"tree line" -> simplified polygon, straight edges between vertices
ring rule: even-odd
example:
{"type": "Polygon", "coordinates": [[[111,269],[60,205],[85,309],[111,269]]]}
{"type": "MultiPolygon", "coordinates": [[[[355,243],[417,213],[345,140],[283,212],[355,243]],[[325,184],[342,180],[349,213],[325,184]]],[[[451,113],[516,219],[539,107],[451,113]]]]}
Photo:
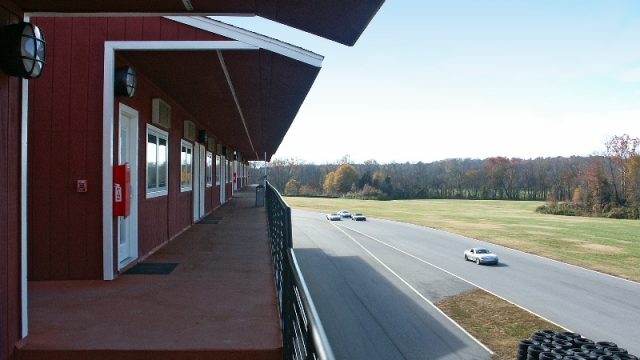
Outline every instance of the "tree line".
{"type": "Polygon", "coordinates": [[[373,159],[360,164],[352,163],[347,155],[336,164],[317,165],[294,159],[275,159],[268,165],[268,180],[284,195],[317,196],[330,196],[380,200],[403,199],[479,199],[548,201],[539,211],[569,215],[590,215],[640,219],[640,139],[625,135],[615,136],[605,143],[605,152],[600,155],[526,159],[499,157],[492,157],[484,159],[449,159],[427,163],[399,163],[379,164],[373,159]]]}

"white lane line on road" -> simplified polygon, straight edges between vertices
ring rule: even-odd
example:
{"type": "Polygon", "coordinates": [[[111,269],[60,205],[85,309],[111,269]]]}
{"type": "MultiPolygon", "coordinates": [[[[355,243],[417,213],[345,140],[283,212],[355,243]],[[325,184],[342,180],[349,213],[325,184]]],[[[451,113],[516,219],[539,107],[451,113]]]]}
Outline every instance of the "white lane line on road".
{"type": "Polygon", "coordinates": [[[345,232],[341,227],[336,225],[332,223],[333,227],[334,226],[349,238],[386,269],[403,283],[412,291],[423,300],[430,305],[446,318],[459,329],[492,355],[495,353],[467,331],[440,309],[437,306],[424,296],[415,288],[387,265],[358,241],[350,235],[345,232]]]}
{"type": "Polygon", "coordinates": [[[564,329],[568,331],[573,331],[566,327],[561,325],[542,316],[505,298],[487,289],[461,277],[447,270],[425,260],[405,251],[378,239],[374,237],[361,232],[352,228],[348,226],[339,226],[344,227],[350,230],[368,238],[399,252],[408,256],[425,264],[433,267],[459,279],[494,296],[495,296],[513,305],[550,323],[554,325],[564,329]]]}

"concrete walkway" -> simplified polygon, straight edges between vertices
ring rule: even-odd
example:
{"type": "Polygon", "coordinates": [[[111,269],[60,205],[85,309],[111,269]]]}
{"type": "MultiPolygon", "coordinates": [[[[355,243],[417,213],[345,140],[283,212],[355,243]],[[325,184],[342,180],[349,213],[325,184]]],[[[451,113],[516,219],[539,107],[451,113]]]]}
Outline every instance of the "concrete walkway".
{"type": "Polygon", "coordinates": [[[255,187],[247,187],[226,204],[211,214],[201,224],[196,224],[144,261],[144,263],[178,263],[177,267],[168,275],[123,275],[114,281],[65,281],[33,282],[29,283],[29,335],[19,347],[17,355],[18,360],[61,359],[117,359],[122,360],[145,359],[167,360],[180,359],[282,359],[282,340],[267,230],[266,209],[255,207],[255,187]]]}

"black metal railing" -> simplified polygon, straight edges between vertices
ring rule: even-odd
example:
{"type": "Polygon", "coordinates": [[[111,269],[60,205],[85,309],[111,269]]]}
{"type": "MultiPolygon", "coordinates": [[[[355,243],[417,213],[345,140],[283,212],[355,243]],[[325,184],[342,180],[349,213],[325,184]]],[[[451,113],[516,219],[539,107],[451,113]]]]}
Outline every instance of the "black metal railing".
{"type": "Polygon", "coordinates": [[[305,360],[309,359],[330,360],[335,359],[307,288],[302,274],[299,268],[295,254],[292,248],[291,210],[275,188],[266,182],[266,201],[269,233],[276,285],[279,299],[279,305],[284,345],[284,360],[305,360]]]}

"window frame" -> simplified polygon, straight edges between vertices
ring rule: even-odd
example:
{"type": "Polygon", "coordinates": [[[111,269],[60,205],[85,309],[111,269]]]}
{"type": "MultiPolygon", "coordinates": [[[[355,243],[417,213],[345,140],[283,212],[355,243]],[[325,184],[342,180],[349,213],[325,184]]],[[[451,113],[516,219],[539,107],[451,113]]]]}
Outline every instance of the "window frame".
{"type": "Polygon", "coordinates": [[[146,145],[145,186],[146,199],[169,195],[168,194],[169,184],[169,133],[166,131],[150,124],[147,124],[146,135],[146,145]],[[155,136],[156,140],[155,145],[156,152],[155,163],[156,174],[155,176],[156,182],[155,187],[149,188],[149,181],[149,137],[150,135],[155,136]],[[164,175],[165,179],[165,186],[159,186],[161,172],[159,163],[160,145],[160,140],[164,140],[165,144],[165,171],[164,175]]]}
{"type": "Polygon", "coordinates": [[[180,191],[184,192],[193,191],[193,163],[194,153],[193,144],[185,139],[181,139],[180,158],[180,191]],[[189,182],[190,183],[186,184],[183,178],[183,169],[185,157],[182,155],[186,152],[182,150],[187,150],[186,153],[191,155],[187,159],[189,163],[189,172],[188,170],[189,178],[189,182]]]}
{"type": "Polygon", "coordinates": [[[215,163],[216,169],[216,173],[215,178],[216,176],[216,181],[215,185],[217,186],[221,185],[221,173],[222,169],[221,164],[221,156],[217,154],[215,156],[216,165],[215,163]]]}
{"type": "Polygon", "coordinates": [[[205,173],[205,177],[206,187],[212,187],[213,185],[213,153],[209,151],[206,151],[205,173]]]}

